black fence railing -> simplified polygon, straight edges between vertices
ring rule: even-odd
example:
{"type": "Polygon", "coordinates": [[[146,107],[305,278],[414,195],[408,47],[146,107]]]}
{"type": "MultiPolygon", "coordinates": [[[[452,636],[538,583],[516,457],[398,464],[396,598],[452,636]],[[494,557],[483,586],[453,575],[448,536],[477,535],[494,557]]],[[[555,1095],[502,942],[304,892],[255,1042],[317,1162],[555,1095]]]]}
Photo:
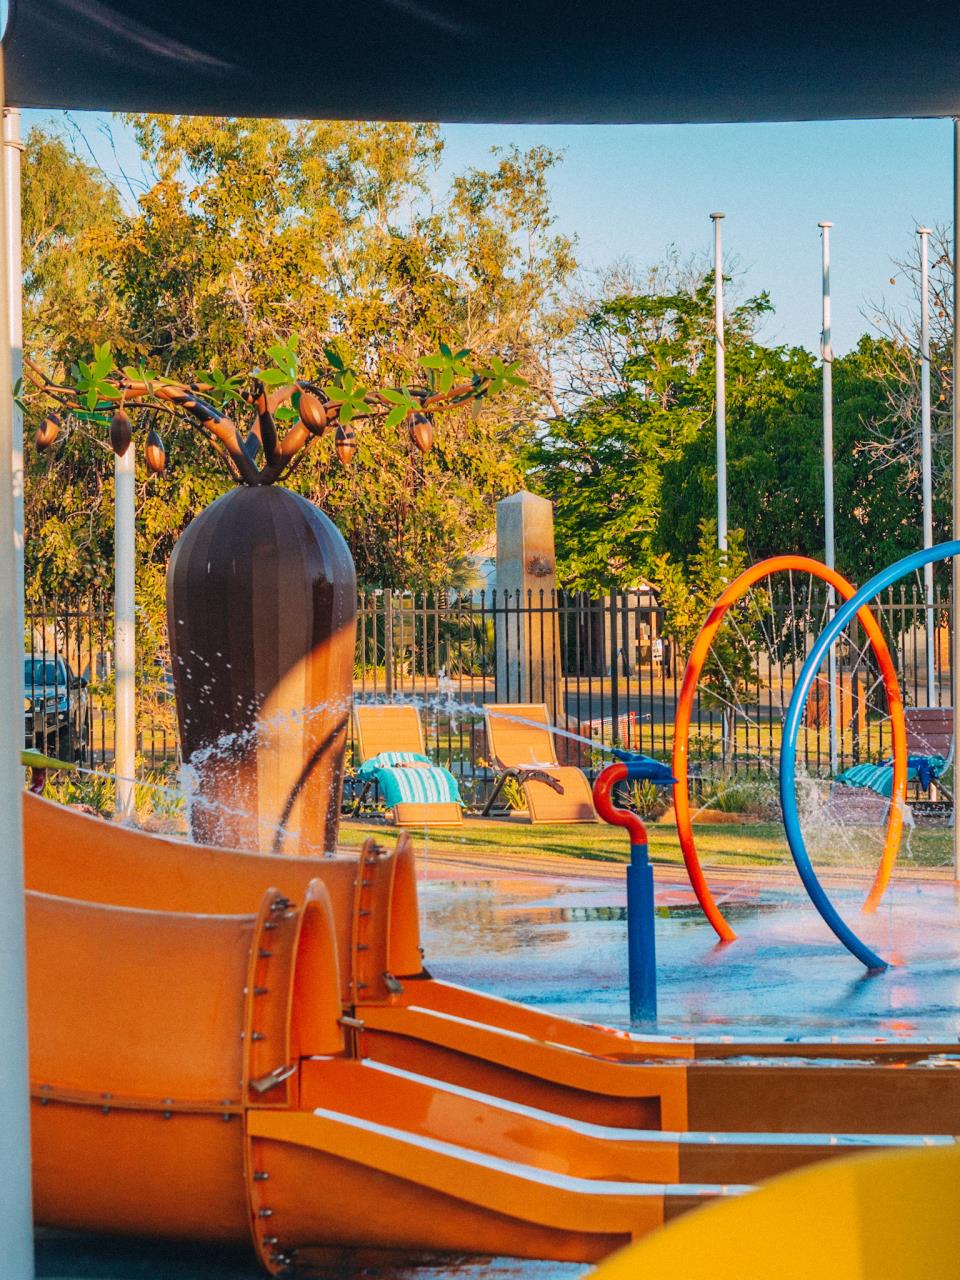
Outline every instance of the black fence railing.
{"type": "MultiPolygon", "coordinates": [[[[483,800],[494,777],[483,730],[483,706],[494,703],[547,703],[556,724],[585,737],[590,745],[558,737],[558,755],[592,770],[601,762],[604,747],[623,746],[669,758],[685,655],[666,630],[663,611],[650,592],[618,592],[599,598],[570,593],[475,593],[461,596],[383,590],[361,593],[358,602],[354,695],[358,701],[413,700],[420,708],[427,753],[458,776],[469,800],[483,800]]],[[[702,769],[714,763],[740,772],[775,770],[782,722],[798,672],[831,607],[821,583],[771,583],[732,610],[699,684],[691,718],[690,759],[702,769]]],[[[113,758],[112,606],[108,597],[79,600],[40,600],[27,606],[25,739],[31,745],[102,765],[113,758]]],[[[877,667],[857,623],[836,647],[834,740],[831,744],[826,667],[813,689],[798,753],[809,771],[828,772],[833,748],[837,767],[883,756],[890,746],[889,724],[877,667]]],[[[928,606],[921,588],[912,583],[886,592],[871,609],[886,635],[908,705],[927,705],[927,633],[931,636],[933,705],[950,705],[950,602],[939,592],[928,606]]],[[[178,759],[175,711],[167,659],[160,653],[138,672],[139,755],[147,768],[169,765],[178,759]]]]}

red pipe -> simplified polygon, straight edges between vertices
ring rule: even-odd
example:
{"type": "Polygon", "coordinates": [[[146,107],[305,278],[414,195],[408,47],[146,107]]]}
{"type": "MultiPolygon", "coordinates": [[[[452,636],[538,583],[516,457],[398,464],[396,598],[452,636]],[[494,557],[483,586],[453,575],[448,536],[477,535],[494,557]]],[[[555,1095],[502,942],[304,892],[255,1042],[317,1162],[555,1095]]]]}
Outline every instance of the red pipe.
{"type": "Polygon", "coordinates": [[[621,761],[616,761],[605,767],[598,776],[593,787],[593,798],[596,809],[600,817],[609,824],[624,827],[629,831],[631,845],[647,847],[648,842],[647,831],[643,822],[637,814],[614,805],[612,799],[612,788],[628,776],[627,765],[621,761]]]}

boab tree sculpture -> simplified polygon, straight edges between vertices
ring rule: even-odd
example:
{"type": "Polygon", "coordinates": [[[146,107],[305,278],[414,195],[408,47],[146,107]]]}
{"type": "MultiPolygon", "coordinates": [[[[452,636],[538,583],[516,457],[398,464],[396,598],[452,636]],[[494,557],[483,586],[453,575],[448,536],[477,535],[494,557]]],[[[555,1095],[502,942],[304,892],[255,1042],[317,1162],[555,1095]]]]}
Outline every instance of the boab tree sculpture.
{"type": "Polygon", "coordinates": [[[413,446],[426,453],[433,442],[433,415],[523,382],[514,365],[493,359],[489,368],[474,370],[469,351],[446,347],[420,361],[423,384],[370,388],[330,349],[325,380],[299,376],[295,340],[270,348],[273,365],[242,379],[212,372],[187,385],[136,367],[117,368],[107,347],[95,349],[93,361],[74,364],[69,379],[51,378],[30,360],[24,363],[30,394],[48,406],[34,444],[47,450],[72,419],[109,420],[110,444],[119,455],[130,447],[136,427],[146,432],[145,461],[154,473],[167,465],[158,425],[161,418],[189,424],[209,439],[239,484],[193,519],[174,547],[167,575],[167,617],[183,756],[193,775],[192,832],[197,842],[314,855],[334,848],[339,816],[355,647],[356,577],[349,549],[333,522],[306,498],[277,485],[319,440],[331,436],[341,463],[348,465],[357,449],[356,430],[374,423],[408,430],[413,446]]]}

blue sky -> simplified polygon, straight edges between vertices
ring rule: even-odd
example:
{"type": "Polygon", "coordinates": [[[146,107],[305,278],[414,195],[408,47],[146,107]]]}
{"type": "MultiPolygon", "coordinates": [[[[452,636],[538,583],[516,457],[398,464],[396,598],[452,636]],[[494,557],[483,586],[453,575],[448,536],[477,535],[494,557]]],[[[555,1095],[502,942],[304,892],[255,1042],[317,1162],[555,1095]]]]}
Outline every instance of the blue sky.
{"type": "MultiPolygon", "coordinates": [[[[904,282],[890,286],[894,259],[908,255],[917,224],[947,223],[951,217],[951,126],[949,121],[900,120],[795,124],[680,126],[446,126],[445,172],[487,163],[491,146],[544,144],[565,154],[551,181],[558,229],[578,240],[578,258],[588,271],[625,256],[644,266],[675,244],[683,256],[711,249],[710,211],[725,211],[724,242],[741,266],[740,290],[770,290],[776,310],[764,329],[765,339],[817,348],[820,318],[820,219],[832,220],[834,346],[839,353],[849,349],[869,324],[864,315],[878,299],[907,309],[913,301],[904,282]]],[[[76,113],[72,118],[81,126],[108,173],[117,165],[99,131],[104,118],[76,113]]],[[[136,153],[119,122],[113,124],[122,166],[136,172],[136,153]]],[[[26,112],[23,126],[42,119],[56,121],[59,115],[26,112]]]]}

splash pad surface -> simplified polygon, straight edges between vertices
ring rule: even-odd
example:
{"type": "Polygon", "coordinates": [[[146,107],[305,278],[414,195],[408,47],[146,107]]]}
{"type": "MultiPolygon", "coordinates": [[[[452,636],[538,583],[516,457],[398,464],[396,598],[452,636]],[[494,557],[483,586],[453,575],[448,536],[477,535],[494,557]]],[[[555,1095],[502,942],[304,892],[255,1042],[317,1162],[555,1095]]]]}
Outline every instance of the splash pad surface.
{"type": "MultiPolygon", "coordinates": [[[[863,928],[867,936],[903,962],[882,975],[864,976],[841,950],[787,870],[715,875],[725,912],[736,922],[738,942],[720,945],[678,872],[657,868],[657,938],[661,1007],[659,1030],[665,1034],[820,1039],[833,1036],[957,1038],[960,1027],[960,892],[953,883],[935,875],[896,877],[880,910],[863,928]]],[[[484,868],[461,870],[427,859],[420,888],[425,942],[435,976],[580,1018],[627,1026],[625,889],[611,878],[540,876],[484,868]]],[[[857,916],[869,878],[836,876],[830,886],[841,908],[857,916]]]]}

